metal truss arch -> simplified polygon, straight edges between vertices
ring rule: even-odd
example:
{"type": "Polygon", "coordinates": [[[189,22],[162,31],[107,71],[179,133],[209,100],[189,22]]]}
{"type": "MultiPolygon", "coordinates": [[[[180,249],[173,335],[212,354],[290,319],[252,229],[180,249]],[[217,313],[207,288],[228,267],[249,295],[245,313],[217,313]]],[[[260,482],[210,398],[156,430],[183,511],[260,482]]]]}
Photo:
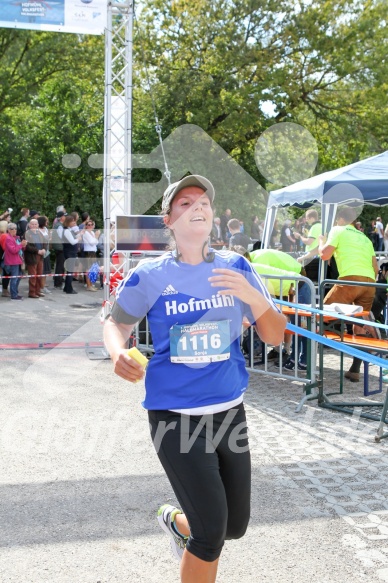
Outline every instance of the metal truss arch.
{"type": "MultiPolygon", "coordinates": [[[[111,231],[111,220],[118,215],[126,215],[131,213],[132,201],[131,176],[132,170],[131,160],[132,128],[132,87],[133,72],[132,65],[134,4],[133,0],[108,1],[108,8],[107,27],[105,35],[105,96],[104,155],[103,205],[104,215],[104,267],[105,279],[103,316],[108,316],[110,309],[109,294],[112,267],[111,260],[112,244],[116,247],[116,241],[112,242],[111,231]]],[[[121,266],[115,265],[112,270],[119,270],[121,266]]]]}

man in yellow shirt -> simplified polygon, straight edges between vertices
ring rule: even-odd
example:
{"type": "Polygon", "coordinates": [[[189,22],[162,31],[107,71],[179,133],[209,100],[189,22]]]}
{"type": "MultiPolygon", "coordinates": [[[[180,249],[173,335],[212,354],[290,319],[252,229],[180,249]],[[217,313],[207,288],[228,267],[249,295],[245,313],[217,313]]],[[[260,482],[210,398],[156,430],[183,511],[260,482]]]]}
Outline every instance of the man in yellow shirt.
{"type": "MultiPolygon", "coordinates": [[[[255,270],[261,275],[267,288],[271,295],[275,295],[276,297],[287,296],[291,293],[291,287],[295,288],[295,281],[284,279],[284,276],[298,275],[306,275],[304,270],[300,263],[290,255],[282,251],[270,249],[263,249],[250,252],[250,259],[255,270]],[[265,275],[279,276],[279,279],[265,279],[265,275]]],[[[307,339],[300,335],[298,345],[296,345],[295,336],[289,334],[285,334],[284,341],[284,347],[288,355],[290,351],[290,355],[284,365],[285,370],[295,370],[296,365],[301,370],[307,370],[307,339]]],[[[303,281],[299,281],[298,286],[298,302],[301,304],[311,304],[311,295],[309,287],[303,281]]],[[[278,348],[274,348],[268,355],[268,359],[278,358],[278,348]]],[[[291,317],[291,322],[300,326],[300,322],[291,317]]]]}
{"type": "MultiPolygon", "coordinates": [[[[363,233],[355,228],[356,212],[353,207],[344,207],[337,212],[337,225],[331,229],[327,238],[323,235],[319,235],[319,254],[322,260],[328,261],[333,255],[336,261],[339,274],[338,280],[375,283],[378,270],[377,261],[372,243],[363,233]]],[[[339,283],[333,286],[324,299],[324,304],[340,303],[361,305],[364,311],[370,311],[375,294],[375,287],[371,286],[343,285],[339,283]]],[[[353,358],[353,364],[344,376],[353,382],[358,382],[360,375],[361,360],[353,358]]]]}

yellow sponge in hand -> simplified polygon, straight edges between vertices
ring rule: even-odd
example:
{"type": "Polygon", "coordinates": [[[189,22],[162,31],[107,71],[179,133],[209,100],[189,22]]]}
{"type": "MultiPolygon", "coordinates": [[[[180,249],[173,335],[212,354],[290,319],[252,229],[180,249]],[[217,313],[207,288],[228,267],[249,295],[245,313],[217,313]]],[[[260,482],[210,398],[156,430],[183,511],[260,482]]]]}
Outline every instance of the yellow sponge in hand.
{"type": "Polygon", "coordinates": [[[127,355],[137,362],[144,368],[148,365],[148,360],[136,347],[132,347],[127,351],[127,355]]]}

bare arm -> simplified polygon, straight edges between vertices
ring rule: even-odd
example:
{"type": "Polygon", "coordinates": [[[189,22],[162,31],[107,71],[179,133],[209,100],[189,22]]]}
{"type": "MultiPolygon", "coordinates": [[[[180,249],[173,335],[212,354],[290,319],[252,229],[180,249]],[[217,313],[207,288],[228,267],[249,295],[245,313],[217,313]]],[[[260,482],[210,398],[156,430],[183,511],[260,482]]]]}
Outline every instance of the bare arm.
{"type": "Polygon", "coordinates": [[[262,302],[258,302],[257,304],[250,304],[256,323],[255,327],[260,338],[266,343],[276,346],[280,344],[284,339],[284,333],[287,322],[286,317],[272,308],[264,297],[260,292],[256,292],[267,302],[267,309],[263,312],[262,302]]]}
{"type": "Polygon", "coordinates": [[[319,254],[322,259],[322,260],[326,261],[330,259],[332,256],[335,250],[335,247],[329,245],[325,245],[321,248],[320,246],[319,249],[319,254]]]}
{"type": "Polygon", "coordinates": [[[318,238],[319,241],[318,250],[320,257],[325,261],[329,260],[332,256],[336,248],[333,246],[326,243],[327,239],[326,235],[320,235],[318,238]]]}
{"type": "Polygon", "coordinates": [[[126,380],[134,382],[144,377],[144,370],[141,365],[127,355],[127,342],[134,327],[134,324],[124,324],[116,322],[111,316],[104,324],[104,339],[105,345],[113,361],[115,374],[126,380]]]}
{"type": "Polygon", "coordinates": [[[311,245],[315,240],[315,238],[313,237],[305,237],[299,233],[297,232],[293,234],[296,239],[300,239],[305,245],[311,245]]]}
{"type": "Polygon", "coordinates": [[[305,261],[318,255],[318,246],[309,251],[309,252],[302,256],[297,258],[297,260],[298,262],[303,264],[305,261]]]}
{"type": "Polygon", "coordinates": [[[373,256],[372,259],[372,265],[375,272],[376,277],[379,271],[379,268],[376,256],[373,256]]]}
{"type": "Polygon", "coordinates": [[[219,291],[219,295],[234,295],[250,306],[256,323],[256,328],[259,335],[262,340],[267,343],[276,345],[280,344],[283,340],[284,331],[287,323],[285,316],[273,309],[273,308],[264,296],[264,295],[251,285],[244,276],[230,269],[214,269],[213,273],[218,274],[208,278],[212,286],[226,288],[219,291]]]}

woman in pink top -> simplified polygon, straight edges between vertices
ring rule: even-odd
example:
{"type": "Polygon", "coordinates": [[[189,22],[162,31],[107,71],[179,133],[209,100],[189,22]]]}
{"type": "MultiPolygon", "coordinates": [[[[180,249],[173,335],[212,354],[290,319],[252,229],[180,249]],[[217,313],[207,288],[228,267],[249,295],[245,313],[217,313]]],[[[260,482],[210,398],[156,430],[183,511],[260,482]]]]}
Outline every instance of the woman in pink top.
{"type": "Polygon", "coordinates": [[[22,298],[18,293],[21,271],[21,266],[23,262],[23,249],[27,243],[25,240],[21,241],[16,235],[17,228],[15,223],[9,223],[7,231],[8,231],[7,236],[5,239],[4,260],[4,268],[7,274],[11,276],[10,283],[11,300],[21,300],[22,298]]]}
{"type": "Polygon", "coordinates": [[[4,269],[4,257],[5,240],[7,236],[8,222],[5,220],[0,220],[0,272],[3,276],[1,281],[2,289],[2,297],[10,297],[10,293],[8,289],[10,279],[3,277],[7,275],[4,269]]]}

